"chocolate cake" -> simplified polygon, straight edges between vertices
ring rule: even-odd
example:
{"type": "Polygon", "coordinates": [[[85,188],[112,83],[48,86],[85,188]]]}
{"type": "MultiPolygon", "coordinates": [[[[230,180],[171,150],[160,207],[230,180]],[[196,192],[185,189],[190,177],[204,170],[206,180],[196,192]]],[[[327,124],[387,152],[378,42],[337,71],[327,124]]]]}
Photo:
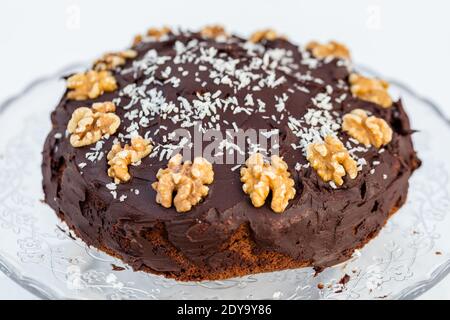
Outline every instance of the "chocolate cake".
{"type": "Polygon", "coordinates": [[[348,48],[336,42],[321,44],[314,41],[303,47],[292,43],[272,30],[259,31],[247,39],[230,34],[219,26],[208,26],[197,32],[165,28],[149,30],[145,35],[137,36],[131,48],[120,52],[106,54],[95,62],[90,70],[66,77],[67,90],[51,116],[52,128],[45,142],[42,167],[45,201],[85,243],[121,259],[135,269],[185,281],[221,279],[255,273],[310,266],[320,270],[349,259],[354,251],[376,236],[388,219],[406,200],[410,175],[420,164],[412,145],[410,123],[400,100],[394,101],[389,94],[387,81],[365,77],[354,70],[348,48]],[[245,136],[240,144],[230,138],[230,132],[242,133],[250,129],[271,140],[270,148],[245,136]],[[213,157],[206,155],[207,145],[215,142],[213,157]],[[202,139],[193,139],[199,133],[204,134],[202,139]],[[180,138],[179,132],[189,134],[180,138]]]}

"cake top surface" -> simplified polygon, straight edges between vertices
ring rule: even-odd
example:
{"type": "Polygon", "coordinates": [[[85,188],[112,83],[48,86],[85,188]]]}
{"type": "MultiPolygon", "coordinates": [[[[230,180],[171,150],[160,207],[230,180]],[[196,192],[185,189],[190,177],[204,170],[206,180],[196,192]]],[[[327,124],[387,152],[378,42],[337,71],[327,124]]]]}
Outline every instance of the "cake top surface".
{"type": "Polygon", "coordinates": [[[56,154],[72,157],[74,168],[90,186],[95,186],[103,199],[119,209],[111,211],[118,217],[123,214],[121,207],[129,208],[135,219],[155,218],[161,220],[182,219],[188,215],[193,219],[220,213],[225,216],[238,214],[250,220],[257,216],[281,223],[289,223],[300,213],[300,208],[333,206],[342,207],[351,202],[362,201],[368,189],[373,193],[381,190],[395,179],[404,158],[409,157],[412,147],[401,138],[410,133],[408,120],[399,101],[395,102],[363,97],[354,89],[352,64],[346,49],[333,42],[327,47],[313,43],[305,47],[295,45],[272,31],[257,33],[248,39],[229,34],[219,28],[206,28],[199,32],[163,29],[154,29],[136,40],[131,50],[122,52],[119,65],[108,66],[113,59],[98,60],[93,68],[106,75],[103,93],[78,98],[69,91],[54,113],[54,139],[58,140],[56,154]],[[210,184],[208,195],[185,215],[176,212],[175,208],[164,208],[155,201],[158,193],[150,187],[157,179],[158,171],[167,167],[169,160],[180,151],[186,160],[199,156],[211,161],[214,172],[214,183],[210,184]],[[277,154],[283,159],[295,184],[296,193],[282,215],[273,214],[268,203],[260,208],[253,207],[249,198],[242,190],[240,170],[246,166],[245,161],[254,153],[260,153],[268,162],[270,156],[277,154]],[[67,126],[76,109],[82,107],[90,107],[99,102],[112,102],[120,122],[113,134],[105,133],[93,144],[75,148],[69,141],[67,126]],[[319,171],[312,168],[310,145],[324,143],[327,137],[333,137],[342,142],[341,150],[354,162],[357,173],[344,175],[339,186],[334,179],[324,180],[319,171]],[[108,174],[108,155],[114,144],[127,145],[137,135],[151,142],[151,150],[128,167],[131,179],[125,183],[117,183],[108,174]],[[354,137],[359,128],[343,130],[343,117],[356,109],[365,111],[357,120],[368,116],[374,119],[383,119],[392,131],[391,139],[374,147],[375,141],[370,137],[371,146],[354,137]],[[117,83],[112,90],[107,89],[109,74],[117,83]]]}

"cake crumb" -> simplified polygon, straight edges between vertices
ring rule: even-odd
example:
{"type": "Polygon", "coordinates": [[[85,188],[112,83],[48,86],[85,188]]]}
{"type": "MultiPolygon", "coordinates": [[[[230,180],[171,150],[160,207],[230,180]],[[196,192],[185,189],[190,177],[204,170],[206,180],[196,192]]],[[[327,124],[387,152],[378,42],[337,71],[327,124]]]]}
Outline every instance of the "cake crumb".
{"type": "Polygon", "coordinates": [[[339,284],[343,285],[347,284],[350,280],[350,276],[347,274],[346,274],[340,279],[339,284]]]}
{"type": "Polygon", "coordinates": [[[112,270],[115,271],[120,271],[127,270],[123,267],[121,267],[114,264],[111,264],[112,270]]]}

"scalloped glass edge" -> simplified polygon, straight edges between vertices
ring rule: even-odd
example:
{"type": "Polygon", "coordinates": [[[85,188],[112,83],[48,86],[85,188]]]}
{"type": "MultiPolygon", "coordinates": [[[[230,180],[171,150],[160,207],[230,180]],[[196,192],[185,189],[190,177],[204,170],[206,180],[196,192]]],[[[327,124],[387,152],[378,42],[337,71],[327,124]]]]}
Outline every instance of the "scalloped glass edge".
{"type": "MultiPolygon", "coordinates": [[[[67,299],[67,297],[60,295],[53,289],[48,286],[42,281],[38,281],[23,274],[7,261],[14,258],[0,255],[0,271],[20,286],[37,297],[43,299],[67,299]]],[[[448,259],[436,267],[429,275],[428,279],[422,280],[401,290],[398,294],[389,297],[389,299],[413,299],[418,297],[432,288],[448,275],[450,274],[450,259],[448,259]]],[[[31,82],[22,90],[18,93],[5,100],[0,105],[0,118],[4,111],[14,104],[14,102],[41,84],[61,77],[81,68],[86,66],[86,63],[76,63],[63,68],[52,74],[38,78],[31,82]]],[[[393,85],[406,92],[427,106],[450,127],[450,121],[436,104],[429,99],[418,94],[409,87],[401,82],[388,78],[384,78],[393,85]]],[[[371,69],[364,66],[358,66],[357,69],[363,73],[382,78],[379,74],[371,69]]]]}

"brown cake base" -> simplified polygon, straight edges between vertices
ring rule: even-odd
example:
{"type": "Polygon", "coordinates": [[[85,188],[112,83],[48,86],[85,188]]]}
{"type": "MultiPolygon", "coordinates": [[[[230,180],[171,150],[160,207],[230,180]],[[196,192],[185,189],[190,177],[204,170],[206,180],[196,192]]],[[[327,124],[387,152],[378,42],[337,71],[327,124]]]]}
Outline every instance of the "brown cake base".
{"type": "MultiPolygon", "coordinates": [[[[287,255],[274,251],[260,250],[252,239],[251,231],[248,224],[242,224],[224,244],[218,254],[223,255],[226,259],[223,264],[214,268],[205,268],[205,265],[196,265],[191,262],[178,250],[172,245],[165,234],[164,225],[157,225],[152,231],[148,232],[145,236],[154,246],[153,250],[158,251],[163,251],[180,266],[182,272],[162,272],[150,268],[146,266],[134,270],[158,274],[181,281],[223,280],[229,278],[243,276],[250,274],[261,273],[306,267],[314,267],[319,273],[325,266],[319,266],[312,261],[295,260],[287,255]]],[[[350,259],[355,250],[360,249],[377,236],[390,217],[395,214],[404,203],[406,198],[399,198],[397,203],[391,209],[386,216],[380,216],[380,219],[384,219],[378,227],[372,230],[367,230],[368,232],[363,239],[353,247],[347,248],[336,254],[335,261],[331,264],[336,264],[350,259]]],[[[91,244],[96,248],[110,255],[122,260],[127,259],[98,241],[98,244],[91,244]]],[[[65,221],[65,216],[61,211],[58,215],[61,220],[67,223],[70,229],[79,237],[81,233],[76,226],[65,221]]],[[[355,227],[353,231],[356,236],[359,230],[355,227]]]]}

